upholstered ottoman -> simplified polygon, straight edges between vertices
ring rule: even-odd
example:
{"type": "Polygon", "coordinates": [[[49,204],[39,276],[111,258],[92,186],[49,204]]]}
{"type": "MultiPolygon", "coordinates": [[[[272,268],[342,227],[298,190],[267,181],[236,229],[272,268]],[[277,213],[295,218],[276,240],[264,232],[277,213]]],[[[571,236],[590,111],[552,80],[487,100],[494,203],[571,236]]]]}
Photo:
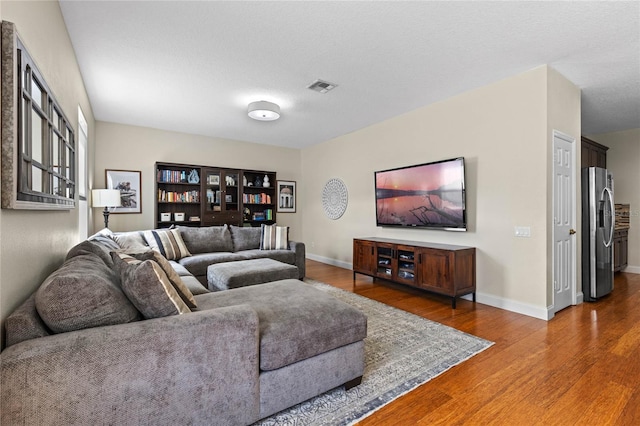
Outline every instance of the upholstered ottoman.
{"type": "Polygon", "coordinates": [[[350,388],[360,383],[364,370],[364,340],[367,335],[367,317],[358,309],[300,280],[288,279],[254,286],[245,287],[195,296],[200,311],[238,306],[250,307],[258,316],[259,368],[260,419],[341,385],[350,388]]]}
{"type": "Polygon", "coordinates": [[[209,291],[218,291],[247,286],[285,279],[298,279],[298,267],[267,258],[219,263],[210,265],[207,269],[207,279],[209,291]]]}

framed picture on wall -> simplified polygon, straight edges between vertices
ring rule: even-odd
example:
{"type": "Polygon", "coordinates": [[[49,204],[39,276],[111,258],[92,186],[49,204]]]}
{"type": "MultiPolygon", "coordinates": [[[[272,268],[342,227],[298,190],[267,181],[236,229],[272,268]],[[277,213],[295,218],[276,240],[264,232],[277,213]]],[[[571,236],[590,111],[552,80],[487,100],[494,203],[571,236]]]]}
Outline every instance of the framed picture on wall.
{"type": "Polygon", "coordinates": [[[141,213],[141,171],[115,170],[105,170],[105,180],[107,189],[116,189],[120,191],[121,197],[121,206],[113,208],[112,214],[125,213],[141,213]]]}
{"type": "Polygon", "coordinates": [[[277,212],[282,213],[296,213],[296,181],[282,181],[278,180],[277,183],[277,212]]]}

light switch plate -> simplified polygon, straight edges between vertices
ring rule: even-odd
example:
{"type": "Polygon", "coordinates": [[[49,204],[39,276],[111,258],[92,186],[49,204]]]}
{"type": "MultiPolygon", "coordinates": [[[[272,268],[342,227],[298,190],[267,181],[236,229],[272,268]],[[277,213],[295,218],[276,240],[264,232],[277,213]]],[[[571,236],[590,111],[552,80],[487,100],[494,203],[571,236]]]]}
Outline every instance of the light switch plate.
{"type": "Polygon", "coordinates": [[[526,226],[516,226],[514,229],[516,238],[517,237],[524,237],[526,238],[531,237],[531,231],[530,227],[526,226]]]}

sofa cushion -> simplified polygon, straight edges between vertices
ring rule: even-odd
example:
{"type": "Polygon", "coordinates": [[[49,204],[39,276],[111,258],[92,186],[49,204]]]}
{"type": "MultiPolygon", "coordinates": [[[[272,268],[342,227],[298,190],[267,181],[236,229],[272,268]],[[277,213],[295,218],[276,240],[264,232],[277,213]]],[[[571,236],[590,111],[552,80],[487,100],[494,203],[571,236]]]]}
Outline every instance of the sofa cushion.
{"type": "Polygon", "coordinates": [[[296,266],[277,261],[269,258],[262,258],[258,259],[252,259],[234,262],[229,262],[214,264],[210,265],[207,269],[207,279],[209,291],[218,291],[225,290],[280,280],[298,277],[298,269],[296,266]]]}
{"type": "Polygon", "coordinates": [[[172,267],[180,277],[189,276],[193,275],[186,269],[186,268],[177,261],[173,260],[168,261],[172,267]]]}
{"type": "Polygon", "coordinates": [[[200,310],[245,304],[250,306],[257,312],[260,325],[260,369],[265,370],[274,370],[360,340],[366,338],[367,317],[357,309],[301,281],[289,279],[249,287],[245,287],[195,296],[200,310]]]}
{"type": "Polygon", "coordinates": [[[116,267],[120,274],[123,290],[129,299],[147,319],[162,317],[187,313],[191,311],[178,294],[159,264],[151,260],[142,261],[123,253],[112,252],[112,256],[116,267]]]}
{"type": "Polygon", "coordinates": [[[196,302],[191,292],[179,275],[174,269],[168,260],[159,253],[154,250],[149,250],[145,252],[134,252],[131,256],[141,261],[148,260],[155,261],[162,269],[178,294],[189,308],[197,308],[196,302]]]}
{"type": "Polygon", "coordinates": [[[107,228],[104,229],[87,238],[87,240],[95,242],[101,244],[110,250],[115,250],[120,249],[119,245],[113,238],[113,232],[107,228]]]}
{"type": "Polygon", "coordinates": [[[209,290],[195,277],[191,275],[181,277],[184,283],[195,297],[197,295],[209,293],[209,290]]]}
{"type": "Polygon", "coordinates": [[[93,254],[98,256],[109,268],[113,268],[113,262],[111,258],[110,253],[111,249],[95,240],[89,241],[90,240],[85,240],[70,249],[67,254],[65,260],[67,260],[80,255],[87,254],[93,254]]]}
{"type": "Polygon", "coordinates": [[[162,229],[160,230],[155,230],[143,231],[144,238],[149,246],[163,255],[167,260],[177,260],[186,257],[191,256],[191,254],[187,248],[178,229],[162,229]]]}
{"type": "Polygon", "coordinates": [[[230,232],[227,225],[221,226],[199,227],[192,227],[178,226],[177,228],[180,232],[185,243],[191,254],[218,252],[229,252],[233,251],[233,245],[230,232]]]}
{"type": "Polygon", "coordinates": [[[199,276],[206,275],[207,267],[211,264],[239,260],[243,260],[243,257],[231,252],[213,252],[211,253],[202,253],[193,255],[179,260],[178,263],[186,268],[192,275],[199,276]]]}
{"type": "Polygon", "coordinates": [[[127,298],[120,288],[118,275],[104,263],[96,254],[86,253],[70,258],[57,270],[50,275],[37,290],[35,302],[38,313],[45,324],[55,333],[66,332],[93,327],[126,323],[140,319],[140,314],[127,298]]]}
{"type": "Polygon", "coordinates": [[[273,225],[266,225],[262,224],[261,228],[260,249],[265,250],[287,250],[289,247],[288,235],[289,231],[289,227],[284,227],[273,225]]]}
{"type": "Polygon", "coordinates": [[[287,263],[295,266],[296,257],[294,252],[290,250],[265,250],[255,249],[253,250],[247,250],[243,252],[243,256],[248,259],[268,258],[276,260],[280,262],[287,263]]]}
{"type": "Polygon", "coordinates": [[[46,336],[50,334],[37,312],[35,305],[35,292],[21,305],[5,319],[5,333],[6,339],[4,344],[8,347],[23,341],[46,336]]]}
{"type": "MultiPolygon", "coordinates": [[[[208,253],[196,254],[179,260],[178,263],[184,267],[192,274],[197,277],[206,277],[208,266],[217,263],[229,262],[262,258],[270,258],[285,263],[295,265],[296,256],[294,252],[290,250],[270,250],[268,251],[257,249],[245,250],[237,252],[230,252],[208,253]]],[[[202,282],[206,283],[206,278],[202,282]]]]}
{"type": "Polygon", "coordinates": [[[111,236],[118,244],[122,249],[143,249],[149,247],[145,240],[142,231],[131,231],[129,232],[125,232],[115,233],[111,236]]]}
{"type": "Polygon", "coordinates": [[[241,227],[231,225],[230,230],[233,243],[234,252],[250,249],[260,249],[261,228],[255,227],[241,227]]]}

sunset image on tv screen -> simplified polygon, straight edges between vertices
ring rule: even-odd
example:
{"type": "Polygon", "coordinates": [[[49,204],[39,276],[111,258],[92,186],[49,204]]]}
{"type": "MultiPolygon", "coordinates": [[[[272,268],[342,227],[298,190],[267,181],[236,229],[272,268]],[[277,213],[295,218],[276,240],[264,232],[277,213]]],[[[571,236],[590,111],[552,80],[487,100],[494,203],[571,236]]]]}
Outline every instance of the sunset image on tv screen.
{"type": "Polygon", "coordinates": [[[447,227],[464,227],[464,167],[463,158],[453,160],[379,172],[375,174],[377,220],[379,225],[418,226],[447,227]]]}

